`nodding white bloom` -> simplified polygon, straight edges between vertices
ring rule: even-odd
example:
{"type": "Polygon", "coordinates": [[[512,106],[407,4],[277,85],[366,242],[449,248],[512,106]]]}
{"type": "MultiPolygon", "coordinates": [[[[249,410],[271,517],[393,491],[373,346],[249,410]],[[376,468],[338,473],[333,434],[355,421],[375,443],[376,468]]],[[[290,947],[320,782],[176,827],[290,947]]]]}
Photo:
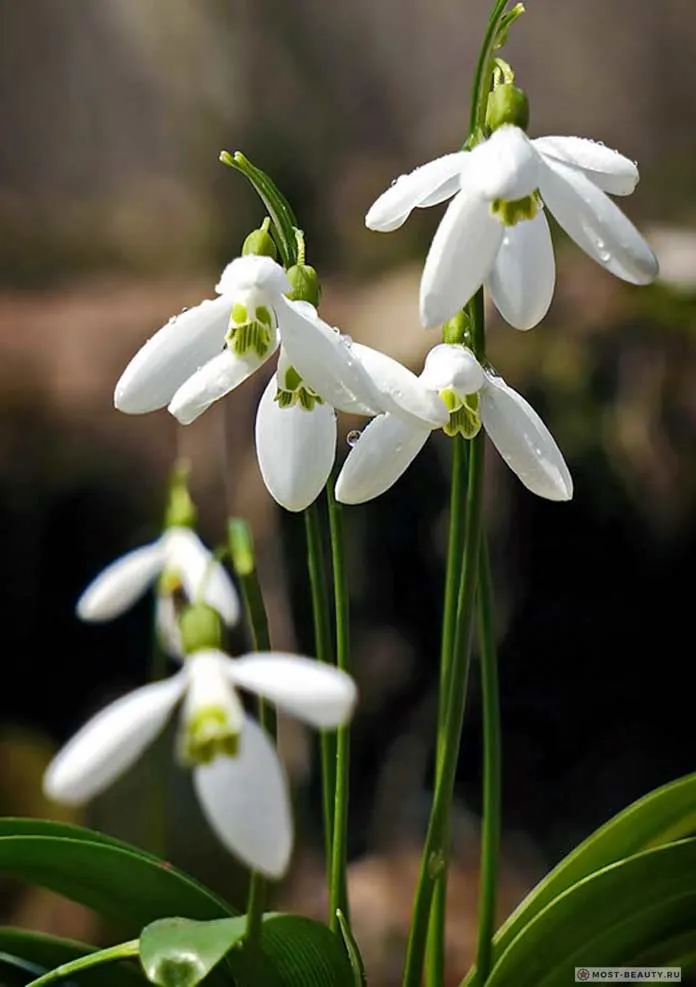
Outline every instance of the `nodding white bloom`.
{"type": "Polygon", "coordinates": [[[274,652],[249,654],[233,660],[216,649],[203,649],[189,656],[182,670],[169,679],[144,686],[116,700],[87,722],[56,756],[44,775],[43,788],[49,798],[68,805],[84,803],[106,789],[138,759],[164,728],[176,706],[183,700],[178,741],[178,759],[192,768],[195,788],[205,817],[221,842],[248,866],[271,877],[281,877],[289,863],[293,839],[292,820],[287,780],[276,750],[263,729],[245,713],[236,688],[250,690],[318,729],[336,728],[349,720],[357,698],[354,681],[344,672],[304,657],[274,652]]]}
{"type": "MultiPolygon", "coordinates": [[[[541,419],[525,399],[491,371],[482,367],[467,346],[453,344],[438,344],[428,353],[421,380],[437,394],[449,410],[449,420],[443,429],[450,437],[459,434],[472,439],[483,426],[501,456],[526,487],[539,496],[556,501],[570,500],[573,490],[571,475],[558,446],[541,419]]],[[[347,457],[336,483],[336,499],[343,503],[354,504],[370,500],[388,490],[404,472],[424,445],[433,429],[418,419],[399,418],[388,413],[376,417],[363,431],[347,457]]]]}
{"type": "Polygon", "coordinates": [[[190,424],[214,402],[242,383],[280,348],[277,372],[271,379],[260,402],[256,422],[256,447],[262,476],[271,495],[286,509],[299,512],[313,502],[327,481],[335,458],[336,436],[335,409],[369,416],[387,411],[422,416],[434,424],[441,424],[442,407],[406,368],[366,347],[354,347],[351,340],[323,321],[309,302],[288,300],[283,294],[291,289],[285,271],[269,257],[250,255],[235,259],[225,270],[216,289],[222,296],[183,313],[156,333],[132,360],[116,387],[115,406],[128,413],[142,413],[164,406],[183,424],[190,424]]]}
{"type": "Polygon", "coordinates": [[[657,259],[641,235],[607,195],[627,195],[633,191],[639,178],[636,164],[602,144],[576,137],[547,136],[530,140],[522,129],[506,123],[472,150],[445,155],[401,177],[377,199],[366,215],[366,226],[384,233],[400,227],[414,208],[434,205],[454,196],[441,221],[430,248],[422,276],[420,294],[421,320],[426,327],[437,326],[454,316],[484,283],[501,315],[517,329],[530,329],[542,320],[550,305],[555,285],[555,264],[550,232],[543,208],[547,207],[571,238],[591,257],[611,273],[633,284],[650,283],[658,273],[657,259]]]}
{"type": "Polygon", "coordinates": [[[111,620],[126,611],[157,581],[157,624],[163,644],[171,654],[180,655],[173,601],[173,595],[180,590],[191,603],[200,599],[216,610],[229,626],[235,625],[241,615],[238,595],[228,573],[190,527],[174,526],[165,530],[157,540],[127,553],[113,562],[94,579],[78,599],[76,613],[83,621],[98,622],[111,620]]]}

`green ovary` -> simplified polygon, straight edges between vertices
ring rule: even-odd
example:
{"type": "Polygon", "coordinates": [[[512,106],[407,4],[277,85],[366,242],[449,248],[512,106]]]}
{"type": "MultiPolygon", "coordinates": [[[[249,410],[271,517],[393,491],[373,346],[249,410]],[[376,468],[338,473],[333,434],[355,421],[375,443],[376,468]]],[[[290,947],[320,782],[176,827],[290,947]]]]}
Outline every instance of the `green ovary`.
{"type": "Polygon", "coordinates": [[[540,195],[536,191],[530,195],[518,200],[509,201],[501,199],[495,199],[491,204],[491,213],[506,226],[513,226],[522,221],[534,219],[541,205],[540,195]]]}
{"type": "Polygon", "coordinates": [[[199,710],[193,718],[186,723],[181,752],[183,762],[190,765],[209,764],[218,756],[236,757],[239,750],[239,733],[231,729],[226,711],[219,707],[210,707],[199,710]]]}

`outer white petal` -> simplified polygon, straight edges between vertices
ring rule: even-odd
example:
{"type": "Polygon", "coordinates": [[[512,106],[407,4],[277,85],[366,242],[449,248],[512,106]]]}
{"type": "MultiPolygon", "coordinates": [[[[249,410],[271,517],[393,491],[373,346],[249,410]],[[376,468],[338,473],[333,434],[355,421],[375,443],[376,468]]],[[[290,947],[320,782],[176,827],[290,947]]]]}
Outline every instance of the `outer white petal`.
{"type": "Polygon", "coordinates": [[[123,613],[143,595],[162,569],[166,558],[166,548],[161,538],[154,542],[134,550],[122,556],[105,568],[84,591],[78,601],[76,611],[79,618],[85,621],[107,621],[123,613]]]}
{"type": "Polygon", "coordinates": [[[658,262],[653,252],[634,226],[606,194],[574,167],[546,158],[541,172],[540,189],[543,199],[557,220],[575,242],[596,261],[616,276],[635,284],[650,283],[658,273],[658,262]]]}
{"type": "Polygon", "coordinates": [[[544,211],[540,210],[534,219],[522,221],[511,227],[506,227],[503,240],[487,283],[495,305],[505,320],[518,329],[527,330],[537,325],[547,313],[551,303],[555,286],[556,271],[552,240],[544,211]]]}
{"type": "Polygon", "coordinates": [[[441,398],[424,384],[422,380],[397,361],[377,350],[361,344],[353,343],[352,350],[370,375],[380,393],[382,409],[401,417],[406,412],[433,426],[441,426],[448,421],[449,414],[441,398]]]}
{"type": "Polygon", "coordinates": [[[226,661],[227,673],[232,682],[263,697],[300,719],[319,729],[335,728],[344,724],[350,719],[357,699],[357,690],[353,679],[345,672],[312,659],[291,654],[274,652],[261,652],[226,661]]]}
{"type": "Polygon", "coordinates": [[[279,295],[292,290],[286,274],[282,267],[270,257],[258,255],[244,255],[233,260],[224,270],[216,287],[217,293],[233,296],[238,293],[245,293],[251,291],[265,292],[272,296],[279,295]]]}
{"type": "Polygon", "coordinates": [[[166,563],[179,577],[187,597],[192,602],[197,599],[202,588],[202,597],[205,602],[216,610],[228,625],[233,625],[238,621],[240,614],[240,605],[238,595],[230,577],[221,563],[215,560],[212,553],[202,542],[195,532],[186,527],[174,527],[167,530],[163,536],[166,546],[167,556],[166,563]]]}
{"type": "Polygon", "coordinates": [[[336,483],[335,492],[337,501],[348,504],[357,504],[373,499],[388,490],[405,471],[426,442],[432,428],[418,423],[415,419],[405,420],[387,413],[379,416],[369,423],[347,457],[336,483]]]}
{"type": "Polygon", "coordinates": [[[389,232],[401,226],[415,207],[423,207],[438,204],[455,194],[459,189],[459,175],[467,152],[456,152],[438,158],[413,170],[408,174],[400,176],[371,206],[365,218],[366,227],[381,232],[389,232]]]}
{"type": "Polygon", "coordinates": [[[167,409],[183,424],[189,424],[203,413],[215,402],[237,387],[268,360],[277,347],[279,341],[277,337],[275,343],[264,357],[259,357],[255,352],[249,352],[243,357],[237,356],[228,347],[210,360],[182,384],[173,396],[167,409]]]}
{"type": "Polygon", "coordinates": [[[457,194],[448,207],[433,239],[426,261],[420,285],[420,307],[421,321],[426,328],[438,326],[456,314],[473,296],[490,272],[503,236],[504,227],[491,213],[489,203],[477,193],[467,188],[457,194]]]}
{"type": "Polygon", "coordinates": [[[573,488],[571,476],[561,452],[549,431],[539,416],[523,397],[512,389],[500,378],[487,374],[486,384],[480,393],[482,422],[489,437],[506,463],[529,490],[542,497],[556,501],[566,501],[572,498],[573,488]]]}
{"type": "Polygon", "coordinates": [[[231,305],[230,298],[223,297],[207,301],[173,318],[147,341],[130,362],[116,385],[114,403],[117,409],[130,414],[146,413],[166,406],[179,387],[201,366],[221,351],[229,323],[231,305]]]}
{"type": "Polygon", "coordinates": [[[96,715],[67,743],[50,764],[43,778],[43,790],[49,798],[68,805],[77,804],[87,801],[106,789],[122,773],[133,764],[164,727],[174,707],[183,695],[186,679],[183,671],[168,679],[145,686],[118,699],[96,715]]]}
{"type": "Polygon", "coordinates": [[[420,379],[429,388],[438,392],[448,388],[453,388],[457,394],[464,395],[477,393],[484,384],[484,373],[478,361],[470,349],[464,345],[439,343],[428,352],[420,379]]]}
{"type": "Polygon", "coordinates": [[[367,372],[352,351],[351,341],[322,321],[312,306],[304,302],[294,302],[282,298],[276,308],[283,348],[288,359],[309,386],[335,409],[353,412],[357,404],[373,413],[380,412],[379,395],[367,372]]]}
{"type": "Polygon", "coordinates": [[[627,195],[633,192],[639,179],[639,173],[636,163],[601,143],[578,137],[556,136],[546,136],[532,140],[533,146],[544,158],[562,162],[577,167],[602,190],[611,195],[627,195]]]}
{"type": "Polygon", "coordinates": [[[514,201],[530,195],[538,186],[539,157],[526,134],[520,128],[510,125],[504,125],[497,129],[488,140],[478,145],[469,155],[466,170],[462,177],[462,188],[469,187],[476,190],[489,201],[500,199],[514,201]]]}
{"type": "Polygon", "coordinates": [[[210,765],[201,765],[194,770],[194,783],[203,812],[212,828],[223,845],[249,867],[273,878],[282,877],[289,863],[293,840],[292,818],[286,778],[277,754],[266,733],[251,719],[246,716],[239,740],[239,752],[236,758],[218,757],[210,765]]]}
{"type": "Polygon", "coordinates": [[[289,511],[299,512],[312,504],[327,482],[335,457],[337,428],[334,409],[326,404],[318,404],[309,412],[297,404],[282,409],[275,400],[278,379],[273,375],[261,398],[256,416],[255,437],[258,462],[265,485],[275,500],[289,511]]]}
{"type": "Polygon", "coordinates": [[[156,594],[155,623],[160,644],[164,651],[171,657],[182,661],[185,656],[183,649],[181,634],[177,617],[177,606],[172,594],[156,594]]]}

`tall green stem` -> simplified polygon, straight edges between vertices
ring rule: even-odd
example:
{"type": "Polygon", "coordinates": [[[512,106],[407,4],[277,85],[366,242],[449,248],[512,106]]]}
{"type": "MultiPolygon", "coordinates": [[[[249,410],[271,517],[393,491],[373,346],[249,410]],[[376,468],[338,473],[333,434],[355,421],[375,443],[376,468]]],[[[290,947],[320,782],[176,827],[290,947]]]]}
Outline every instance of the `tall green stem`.
{"type": "Polygon", "coordinates": [[[490,90],[493,70],[493,53],[499,26],[509,0],[496,0],[491,12],[477,62],[471,96],[469,130],[469,138],[474,137],[478,132],[482,132],[485,124],[488,96],[490,90]]]}
{"type": "MultiPolygon", "coordinates": [[[[321,521],[317,504],[313,503],[304,512],[306,544],[312,603],[316,658],[320,661],[327,664],[334,664],[331,636],[330,606],[321,521]]],[[[323,820],[327,885],[331,887],[331,861],[333,841],[334,800],[336,769],[336,738],[331,732],[323,731],[320,738],[323,820]]]]}
{"type": "Polygon", "coordinates": [[[489,975],[492,963],[492,941],[495,928],[495,919],[499,862],[501,812],[501,731],[497,658],[495,643],[492,580],[487,543],[483,539],[480,547],[478,608],[478,634],[480,658],[483,710],[484,751],[483,772],[483,808],[478,927],[478,939],[475,984],[483,987],[489,975]]]}
{"type": "MultiPolygon", "coordinates": [[[[457,604],[461,579],[465,536],[464,513],[462,509],[465,495],[467,471],[467,454],[466,443],[462,436],[456,436],[453,440],[452,475],[451,480],[449,514],[449,526],[440,663],[436,758],[436,778],[440,771],[446,740],[446,713],[453,654],[457,617],[457,604]]],[[[435,889],[430,917],[427,943],[426,980],[428,987],[441,987],[444,977],[446,901],[447,889],[447,869],[444,868],[435,889]]]]}
{"type": "MultiPolygon", "coordinates": [[[[336,731],[336,773],[330,889],[330,927],[335,932],[339,932],[338,909],[350,926],[350,919],[347,883],[347,843],[350,766],[350,729],[347,724],[336,731]]],[[[335,606],[336,660],[337,668],[349,672],[349,600],[344,550],[342,507],[335,498],[331,481],[326,488],[328,502],[335,606]]]]}
{"type": "MultiPolygon", "coordinates": [[[[272,647],[267,614],[257,571],[252,536],[248,525],[243,519],[230,519],[228,526],[228,539],[231,559],[238,579],[243,599],[247,622],[254,651],[268,651],[272,647]]],[[[259,940],[267,893],[267,881],[257,870],[251,872],[246,911],[247,918],[246,939],[253,947],[259,940]]],[[[259,697],[257,701],[257,714],[259,725],[276,741],[276,716],[272,706],[259,697]]]]}

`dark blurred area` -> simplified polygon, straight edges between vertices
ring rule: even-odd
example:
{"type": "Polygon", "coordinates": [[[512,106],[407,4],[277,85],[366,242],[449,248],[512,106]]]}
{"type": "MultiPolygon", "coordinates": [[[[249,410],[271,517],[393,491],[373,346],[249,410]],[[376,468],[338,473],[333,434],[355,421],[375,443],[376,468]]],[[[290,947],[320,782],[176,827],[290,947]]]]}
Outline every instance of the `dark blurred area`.
{"type": "MultiPolygon", "coordinates": [[[[417,287],[423,258],[442,209],[423,210],[390,237],[367,232],[362,217],[373,199],[397,175],[462,143],[468,115],[468,87],[489,5],[481,0],[356,0],[344,6],[309,0],[246,2],[0,0],[0,100],[4,126],[0,154],[0,511],[5,683],[0,699],[0,807],[3,813],[73,817],[40,798],[40,774],[52,751],[104,702],[146,680],[150,644],[148,601],[109,626],[82,626],[73,615],[78,593],[108,561],[159,533],[167,474],[177,454],[188,456],[205,539],[219,545],[228,512],[248,517],[254,528],[276,646],[312,651],[301,518],[280,514],[262,486],[253,451],[253,420],[265,382],[261,373],[189,428],[178,428],[166,412],[130,419],[112,407],[113,384],[136,349],[172,314],[212,294],[216,276],[263,214],[248,185],[216,161],[220,149],[239,150],[271,174],[293,204],[308,237],[308,259],[324,277],[324,318],[418,369],[435,338],[417,324],[417,287]]],[[[635,797],[696,767],[691,654],[693,573],[696,566],[696,107],[696,8],[686,0],[583,0],[582,4],[538,0],[515,27],[505,55],[531,98],[532,132],[591,136],[640,161],[642,183],[622,207],[650,238],[662,261],[662,282],[640,290],[613,280],[558,234],[558,291],[549,318],[531,333],[521,334],[489,318],[491,361],[547,420],[572,469],[576,493],[570,505],[551,504],[529,495],[490,450],[487,507],[497,591],[504,731],[505,856],[501,916],[571,847],[635,797]]],[[[346,511],[353,606],[353,660],[363,699],[355,723],[350,837],[355,924],[375,987],[396,982],[429,803],[448,492],[448,441],[438,434],[394,489],[374,503],[346,511]]],[[[477,677],[473,675],[460,767],[450,900],[452,983],[469,963],[475,920],[481,733],[477,677]]],[[[322,915],[320,804],[313,738],[284,721],[283,747],[296,789],[299,837],[296,864],[276,899],[286,907],[322,915]]],[[[240,903],[244,878],[206,832],[183,773],[170,767],[170,857],[240,903]]],[[[86,939],[96,935],[91,916],[51,895],[8,888],[2,899],[8,920],[86,939]]],[[[149,785],[145,762],[80,818],[138,843],[149,839],[137,794],[149,785]]],[[[151,756],[165,764],[169,735],[151,756]]]]}

